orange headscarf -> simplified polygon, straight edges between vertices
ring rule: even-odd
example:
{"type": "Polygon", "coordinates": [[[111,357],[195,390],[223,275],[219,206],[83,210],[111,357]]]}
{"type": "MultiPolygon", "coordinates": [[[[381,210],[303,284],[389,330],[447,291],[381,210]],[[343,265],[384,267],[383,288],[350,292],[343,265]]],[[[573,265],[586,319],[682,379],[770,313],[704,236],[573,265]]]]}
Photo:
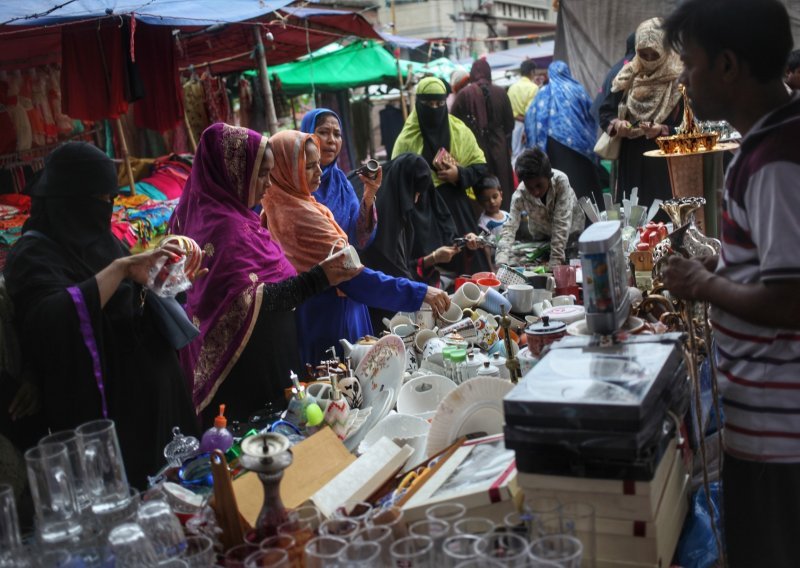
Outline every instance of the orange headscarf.
{"type": "MultiPolygon", "coordinates": [[[[318,139],[313,135],[291,130],[279,132],[269,139],[274,157],[275,165],[271,173],[272,186],[267,190],[262,202],[271,234],[281,245],[287,258],[299,273],[306,271],[326,258],[337,240],[342,239],[347,245],[347,235],[338,225],[329,209],[315,200],[307,184],[305,173],[306,164],[305,147],[307,141],[311,140],[319,147],[318,139]]],[[[341,243],[336,249],[342,248],[341,243]]]]}

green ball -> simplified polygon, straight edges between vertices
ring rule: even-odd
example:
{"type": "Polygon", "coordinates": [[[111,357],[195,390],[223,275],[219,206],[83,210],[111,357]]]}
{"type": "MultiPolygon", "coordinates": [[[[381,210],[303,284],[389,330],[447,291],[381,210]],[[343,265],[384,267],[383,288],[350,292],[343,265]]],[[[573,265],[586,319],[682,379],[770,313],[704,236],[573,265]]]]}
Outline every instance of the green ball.
{"type": "Polygon", "coordinates": [[[324,414],[322,410],[319,405],[315,403],[310,403],[306,408],[306,418],[308,426],[316,426],[322,423],[324,418],[324,414]]]}

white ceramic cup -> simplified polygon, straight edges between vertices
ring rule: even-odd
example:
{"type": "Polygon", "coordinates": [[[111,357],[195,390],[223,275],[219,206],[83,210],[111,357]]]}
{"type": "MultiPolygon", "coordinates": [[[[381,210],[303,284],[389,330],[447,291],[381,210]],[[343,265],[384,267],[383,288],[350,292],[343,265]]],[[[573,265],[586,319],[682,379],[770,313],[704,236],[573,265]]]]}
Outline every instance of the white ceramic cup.
{"type": "Polygon", "coordinates": [[[422,359],[425,360],[435,355],[440,354],[446,345],[444,341],[440,337],[436,337],[427,340],[424,348],[422,352],[422,359]]]}
{"type": "Polygon", "coordinates": [[[459,306],[462,310],[476,306],[482,298],[482,293],[480,288],[474,282],[466,282],[452,295],[452,302],[459,306]]]}
{"type": "Polygon", "coordinates": [[[414,347],[418,353],[423,353],[426,345],[429,340],[435,338],[439,338],[436,330],[423,329],[417,332],[414,342],[414,347]]]}
{"type": "Polygon", "coordinates": [[[419,310],[414,314],[415,322],[418,325],[423,329],[432,329],[436,327],[436,320],[432,308],[429,304],[423,303],[419,310]]]}
{"type": "Polygon", "coordinates": [[[463,311],[457,304],[451,303],[449,308],[445,312],[438,314],[437,320],[441,327],[445,327],[460,321],[463,317],[463,311]]]}
{"type": "Polygon", "coordinates": [[[533,294],[533,304],[540,303],[544,301],[544,300],[548,300],[552,299],[553,295],[552,291],[544,289],[534,289],[533,294]]]}
{"type": "Polygon", "coordinates": [[[570,295],[561,295],[553,297],[550,301],[551,306],[555,307],[556,306],[575,305],[575,300],[574,296],[570,295]]]}
{"type": "Polygon", "coordinates": [[[511,302],[512,310],[517,313],[528,313],[531,311],[534,301],[534,290],[533,286],[525,284],[513,284],[508,286],[507,293],[507,299],[511,302]]]}
{"type": "Polygon", "coordinates": [[[388,330],[393,332],[394,328],[402,324],[413,324],[415,323],[412,319],[405,315],[401,314],[396,314],[392,319],[385,318],[384,317],[382,321],[388,330]]]}

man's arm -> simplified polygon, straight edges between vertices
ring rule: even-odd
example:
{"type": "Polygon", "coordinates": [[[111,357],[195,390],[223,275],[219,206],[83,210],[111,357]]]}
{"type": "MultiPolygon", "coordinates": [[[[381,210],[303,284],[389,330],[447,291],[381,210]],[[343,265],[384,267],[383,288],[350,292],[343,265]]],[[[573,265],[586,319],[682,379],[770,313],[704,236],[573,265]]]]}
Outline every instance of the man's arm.
{"type": "Polygon", "coordinates": [[[757,325],[786,329],[800,329],[800,279],[772,280],[750,284],[737,283],[708,270],[700,260],[672,257],[663,273],[664,283],[671,294],[684,299],[691,300],[706,301],[741,319],[757,325]]]}

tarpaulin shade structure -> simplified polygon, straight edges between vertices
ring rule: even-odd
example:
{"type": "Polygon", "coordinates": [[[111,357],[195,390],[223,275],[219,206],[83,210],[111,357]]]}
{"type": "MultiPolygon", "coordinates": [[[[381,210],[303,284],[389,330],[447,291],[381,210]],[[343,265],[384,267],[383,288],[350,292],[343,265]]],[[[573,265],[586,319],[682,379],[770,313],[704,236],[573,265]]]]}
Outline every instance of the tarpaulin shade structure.
{"type": "MultiPolygon", "coordinates": [[[[513,70],[518,69],[523,61],[527,59],[533,60],[539,68],[546,68],[553,59],[555,44],[555,40],[548,40],[535,43],[526,44],[513,48],[486,54],[485,58],[493,71],[513,70]]],[[[470,67],[472,63],[472,59],[458,61],[466,67],[470,67]]]]}
{"type": "MultiPolygon", "coordinates": [[[[357,41],[339,50],[327,54],[277,66],[270,67],[270,75],[276,75],[280,78],[283,91],[288,94],[312,92],[312,88],[318,91],[335,91],[343,89],[376,84],[397,84],[397,70],[395,60],[386,49],[372,41],[357,41]]],[[[404,66],[401,70],[405,79],[407,70],[404,66]]]]}
{"type": "Polygon", "coordinates": [[[348,11],[304,8],[286,8],[291,0],[254,1],[250,0],[227,0],[223,11],[218,0],[128,0],[117,2],[109,0],[78,0],[51,11],[52,1],[33,1],[0,4],[0,22],[10,22],[0,26],[0,70],[59,62],[62,26],[94,19],[119,20],[118,16],[135,14],[136,21],[179,28],[176,38],[178,64],[183,67],[219,61],[211,66],[214,73],[222,73],[255,68],[253,27],[272,33],[273,41],[264,41],[269,65],[292,61],[309,52],[347,36],[354,36],[379,39],[379,35],[361,15],[348,11]],[[278,17],[274,11],[285,8],[278,17]],[[105,11],[111,9],[112,17],[105,11]],[[38,17],[28,16],[47,13],[38,17]]]}
{"type": "MultiPolygon", "coordinates": [[[[270,32],[273,37],[272,41],[264,40],[266,57],[270,66],[295,60],[324,46],[348,36],[379,39],[379,35],[361,15],[348,11],[302,8],[283,8],[279,15],[261,19],[263,33],[270,32]]],[[[257,64],[253,57],[253,32],[251,26],[229,25],[219,30],[206,32],[186,38],[179,34],[179,60],[181,66],[198,65],[213,61],[212,70],[219,73],[255,68],[257,64]],[[227,61],[220,60],[236,57],[227,61]]]]}

